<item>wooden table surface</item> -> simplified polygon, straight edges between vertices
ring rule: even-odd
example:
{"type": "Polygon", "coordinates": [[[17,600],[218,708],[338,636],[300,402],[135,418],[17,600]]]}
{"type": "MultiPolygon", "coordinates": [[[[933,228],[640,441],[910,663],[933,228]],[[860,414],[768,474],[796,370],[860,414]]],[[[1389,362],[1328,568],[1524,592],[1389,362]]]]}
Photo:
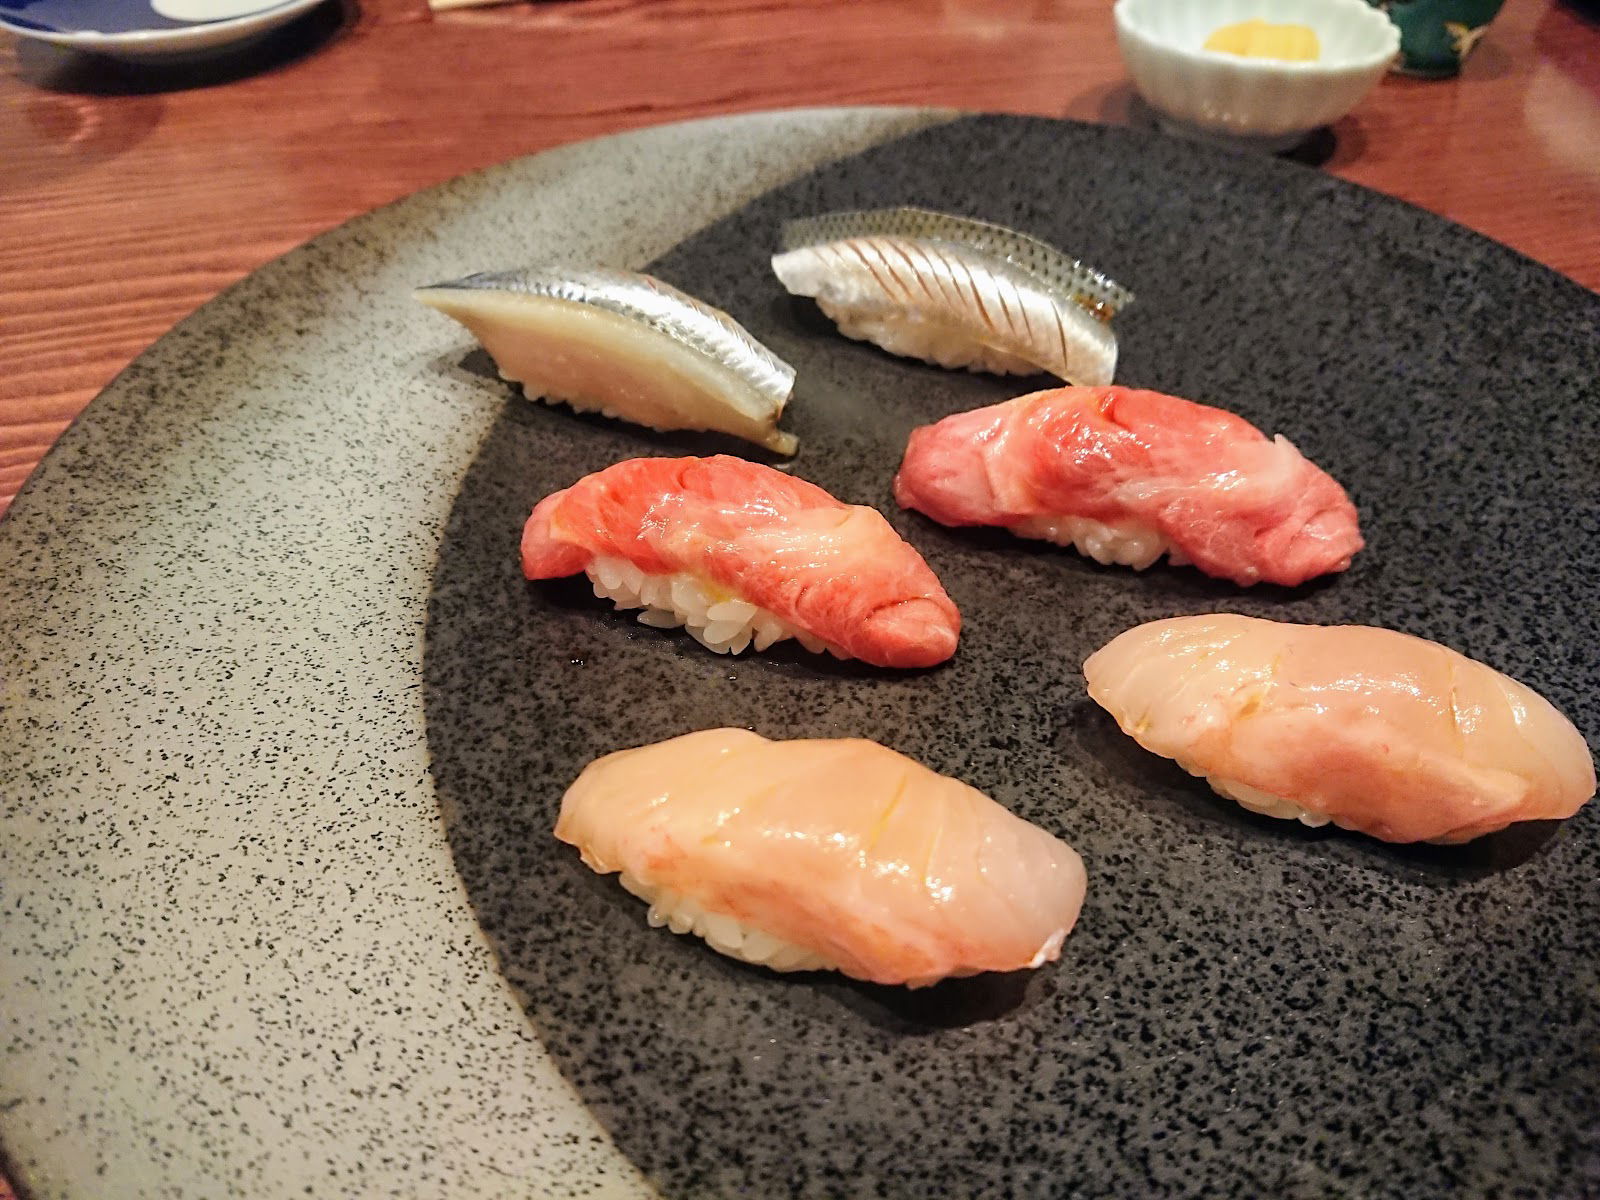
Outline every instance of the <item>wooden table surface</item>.
{"type": "MultiPolygon", "coordinates": [[[[932,104],[1116,122],[1129,120],[1131,95],[1114,46],[1109,0],[566,0],[429,15],[423,0],[335,0],[247,53],[198,68],[124,68],[31,43],[0,41],[0,512],[73,415],[127,363],[174,322],[258,265],[356,214],[464,171],[551,146],[642,125],[735,111],[822,104],[932,104]]],[[[1498,239],[1593,288],[1600,288],[1600,20],[1570,6],[1583,0],[1510,0],[1459,79],[1427,82],[1391,76],[1322,142],[1322,169],[1404,198],[1498,239]]]]}
{"type": "MultiPolygon", "coordinates": [[[[335,0],[251,52],[203,69],[124,68],[0,35],[0,461],[0,511],[67,423],[114,374],[179,318],[258,265],[354,215],[460,172],[547,147],[641,125],[741,110],[823,104],[931,104],[1126,122],[1132,98],[1114,44],[1108,0],[564,0],[428,14],[423,0],[335,0]]],[[[1322,169],[1405,198],[1506,243],[1592,287],[1600,287],[1600,21],[1570,6],[1594,0],[1511,0],[1458,80],[1423,81],[1391,76],[1324,140],[1322,169]]]]}

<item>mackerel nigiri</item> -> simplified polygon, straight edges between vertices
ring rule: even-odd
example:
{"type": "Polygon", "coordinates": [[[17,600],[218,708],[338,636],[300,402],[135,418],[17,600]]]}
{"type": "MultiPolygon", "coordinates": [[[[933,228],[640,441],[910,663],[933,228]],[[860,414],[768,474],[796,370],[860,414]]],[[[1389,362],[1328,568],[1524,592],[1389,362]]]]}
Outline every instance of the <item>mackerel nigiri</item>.
{"type": "Polygon", "coordinates": [[[776,428],[793,386],[795,371],[754,338],[730,316],[648,275],[608,269],[543,266],[502,273],[482,273],[417,290],[417,299],[465,324],[494,359],[503,377],[523,384],[527,395],[663,430],[696,430],[728,433],[782,454],[793,454],[797,439],[776,428]]]}
{"type": "Polygon", "coordinates": [[[1004,374],[1053,373],[1068,382],[1087,385],[1111,383],[1118,349],[1108,322],[1133,299],[1125,288],[1046,243],[998,225],[914,208],[894,208],[861,212],[841,212],[787,223],[781,231],[782,252],[772,258],[773,270],[790,293],[813,298],[846,337],[872,342],[888,352],[945,366],[1004,374]]]}
{"type": "Polygon", "coordinates": [[[719,952],[780,971],[831,969],[871,982],[919,987],[949,976],[1033,968],[1054,960],[1079,914],[1087,886],[1082,861],[1068,845],[972,788],[869,740],[769,740],[741,729],[713,729],[610,754],[591,762],[564,795],[554,835],[579,849],[586,864],[598,873],[620,872],[622,886],[650,904],[649,924],[700,936],[719,952]]]}
{"type": "Polygon", "coordinates": [[[819,487],[765,466],[726,456],[626,459],[538,502],[525,526],[520,548],[524,572],[531,580],[587,572],[598,596],[613,600],[618,609],[645,608],[641,622],[663,628],[683,626],[698,642],[717,653],[738,653],[753,644],[758,651],[791,636],[809,648],[888,667],[926,667],[953,655],[960,628],[960,615],[930,568],[874,508],[844,504],[819,487]]]}
{"type": "Polygon", "coordinates": [[[1293,586],[1325,573],[1344,571],[1363,545],[1357,513],[1342,487],[1280,435],[1272,440],[1232,413],[1158,393],[1115,387],[1046,390],[914,429],[894,484],[897,501],[948,526],[990,525],[1075,548],[1098,561],[1145,569],[1162,555],[1242,585],[1263,581],[1293,586]]]}
{"type": "Polygon", "coordinates": [[[1574,725],[1533,689],[1437,643],[1380,628],[1289,624],[1228,614],[1163,619],[1128,630],[1089,657],[1083,666],[1089,693],[1141,745],[1206,778],[1215,790],[1254,811],[1315,826],[1330,823],[1392,842],[1462,842],[1520,821],[1570,817],[1595,793],[1596,775],[1587,745],[1574,725]]]}

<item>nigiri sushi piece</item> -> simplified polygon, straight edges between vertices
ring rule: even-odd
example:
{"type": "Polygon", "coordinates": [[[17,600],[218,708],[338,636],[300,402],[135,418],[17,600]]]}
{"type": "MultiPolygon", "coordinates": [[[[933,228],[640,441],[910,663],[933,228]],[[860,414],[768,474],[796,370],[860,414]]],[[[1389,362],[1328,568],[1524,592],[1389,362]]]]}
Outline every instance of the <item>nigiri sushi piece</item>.
{"type": "Polygon", "coordinates": [[[1161,393],[1114,387],[1055,389],[955,415],[913,431],[893,486],[898,503],[948,526],[994,526],[1075,549],[1099,562],[1145,569],[1165,553],[1174,564],[1191,563],[1207,574],[1248,586],[1260,581],[1292,586],[1327,573],[1344,571],[1363,544],[1356,511],[1342,487],[1281,436],[1270,439],[1237,415],[1161,393]]]}
{"type": "Polygon", "coordinates": [[[1132,300],[1131,292],[1041,240],[987,222],[905,207],[862,212],[842,212],[786,223],[781,232],[782,251],[771,260],[774,271],[789,293],[812,298],[846,337],[870,342],[891,353],[945,366],[1002,374],[1053,373],[1068,382],[1089,386],[1112,382],[1118,347],[1108,322],[1132,300]]]}
{"type": "Polygon", "coordinates": [[[1206,779],[1217,792],[1256,812],[1318,826],[1329,823],[1391,842],[1463,842],[1520,821],[1568,818],[1595,794],[1596,775],[1586,742],[1571,722],[1531,688],[1437,643],[1381,628],[1290,624],[1229,614],[1171,618],[1132,628],[1089,657],[1083,666],[1089,693],[1143,747],[1206,779]]]}
{"type": "Polygon", "coordinates": [[[526,395],[662,430],[716,431],[733,435],[785,455],[795,453],[796,437],[776,428],[793,387],[795,372],[728,315],[651,276],[626,271],[553,265],[499,273],[482,273],[417,290],[415,298],[460,322],[479,339],[506,379],[523,384],[526,395]]]}
{"type": "Polygon", "coordinates": [[[524,574],[534,580],[587,572],[597,595],[612,600],[618,609],[644,608],[639,621],[660,628],[684,627],[699,643],[718,653],[739,653],[752,644],[758,651],[791,636],[808,648],[887,667],[926,667],[953,655],[960,630],[960,614],[929,567],[874,508],[844,504],[819,487],[765,466],[723,455],[707,458],[633,458],[607,468],[539,501],[526,524],[520,547],[524,574]]]}
{"type": "Polygon", "coordinates": [[[1056,958],[1079,913],[1087,889],[1083,862],[1068,845],[969,786],[869,740],[770,740],[741,729],[713,729],[607,755],[589,764],[564,795],[554,836],[578,848],[585,864],[600,874],[619,872],[623,887],[649,904],[649,924],[701,937],[723,954],[779,971],[833,970],[874,983],[920,987],[951,976],[1035,968],[1056,958]]]}

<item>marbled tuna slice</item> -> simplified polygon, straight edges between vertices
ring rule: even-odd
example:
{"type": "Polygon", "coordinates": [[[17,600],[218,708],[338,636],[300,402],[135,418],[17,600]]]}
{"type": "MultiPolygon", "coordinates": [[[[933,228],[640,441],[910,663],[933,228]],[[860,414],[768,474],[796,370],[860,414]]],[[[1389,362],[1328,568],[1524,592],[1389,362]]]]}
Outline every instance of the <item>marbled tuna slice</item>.
{"type": "Polygon", "coordinates": [[[1320,575],[1345,570],[1363,544],[1355,508],[1338,482],[1304,457],[1282,436],[1270,439],[1235,414],[1152,391],[1108,387],[1054,389],[956,415],[913,431],[894,485],[897,502],[949,526],[988,525],[1074,547],[1098,561],[1145,569],[1165,552],[1174,563],[1192,563],[1205,573],[1246,585],[1262,581],[1293,586],[1320,575]]]}
{"type": "Polygon", "coordinates": [[[651,625],[685,625],[692,636],[716,652],[735,652],[794,636],[809,648],[888,667],[927,667],[953,655],[960,630],[960,615],[928,565],[874,508],[844,504],[815,485],[765,466],[726,456],[699,458],[625,460],[541,500],[526,523],[521,546],[524,573],[533,580],[587,571],[598,593],[622,608],[644,608],[640,619],[651,625]]]}

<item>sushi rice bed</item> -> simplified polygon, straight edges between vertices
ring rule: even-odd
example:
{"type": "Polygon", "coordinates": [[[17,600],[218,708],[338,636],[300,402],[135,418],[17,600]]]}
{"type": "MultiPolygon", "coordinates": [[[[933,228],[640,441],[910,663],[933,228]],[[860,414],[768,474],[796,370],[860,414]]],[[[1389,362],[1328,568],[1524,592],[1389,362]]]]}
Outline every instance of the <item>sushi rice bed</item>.
{"type": "Polygon", "coordinates": [[[666,927],[676,934],[693,934],[705,940],[712,948],[725,955],[780,972],[838,969],[838,965],[812,951],[751,927],[733,917],[708,911],[691,898],[650,884],[630,872],[619,872],[619,880],[624,889],[650,905],[646,920],[652,928],[666,927]]]}
{"type": "Polygon", "coordinates": [[[637,618],[641,624],[660,629],[684,628],[699,644],[716,653],[738,654],[752,646],[759,652],[778,642],[794,637],[811,653],[828,652],[842,658],[848,656],[765,609],[738,598],[689,573],[648,574],[624,559],[603,556],[594,558],[585,570],[598,597],[612,601],[617,610],[644,609],[637,618]]]}
{"type": "Polygon", "coordinates": [[[1323,814],[1313,812],[1281,796],[1255,788],[1238,781],[1218,776],[1212,776],[1182,760],[1177,763],[1192,775],[1205,778],[1207,782],[1218,794],[1262,815],[1285,820],[1297,820],[1311,828],[1320,828],[1330,823],[1331,818],[1323,814]]]}
{"type": "Polygon", "coordinates": [[[1173,565],[1187,565],[1188,558],[1154,528],[1132,521],[1109,524],[1088,517],[1062,516],[1031,518],[1010,527],[1011,532],[1023,537],[1042,539],[1064,547],[1069,547],[1103,565],[1121,565],[1142,571],[1152,565],[1165,553],[1173,565]]]}

